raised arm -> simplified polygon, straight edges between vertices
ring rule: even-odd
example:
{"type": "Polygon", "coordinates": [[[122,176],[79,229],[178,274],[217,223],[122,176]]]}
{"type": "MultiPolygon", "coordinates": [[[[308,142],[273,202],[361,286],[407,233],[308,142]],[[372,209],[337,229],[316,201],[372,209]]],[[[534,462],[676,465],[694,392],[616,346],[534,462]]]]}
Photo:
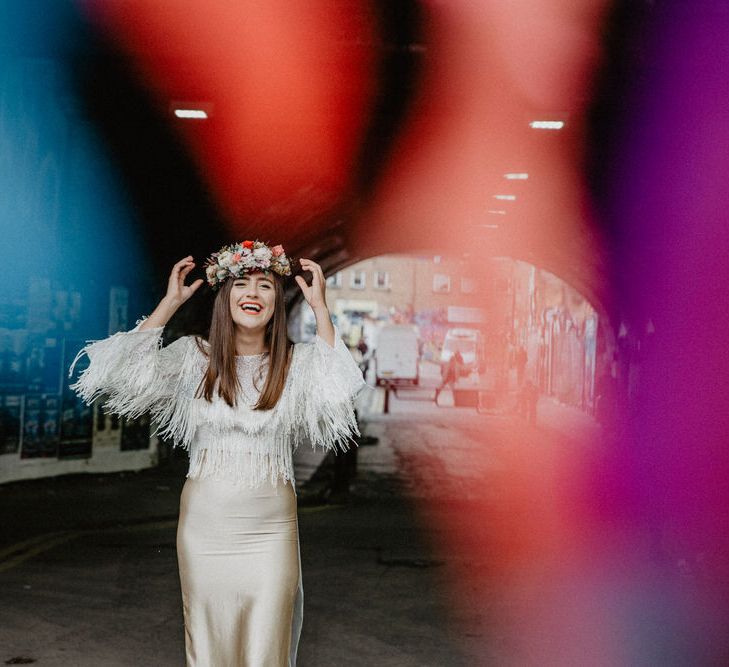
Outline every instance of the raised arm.
{"type": "Polygon", "coordinates": [[[302,276],[296,276],[295,279],[301,290],[305,299],[314,312],[317,328],[317,335],[333,348],[335,343],[335,333],[326,301],[326,282],[321,266],[311,260],[301,258],[300,262],[303,270],[312,272],[312,284],[309,286],[302,276]]]}
{"type": "Polygon", "coordinates": [[[73,374],[74,366],[85,354],[90,362],[71,387],[85,402],[90,403],[101,395],[108,397],[103,407],[108,411],[131,417],[136,417],[150,409],[154,405],[173,395],[181,379],[185,364],[189,362],[188,356],[194,341],[189,337],[181,338],[165,348],[161,348],[163,328],[180,305],[188,299],[202,283],[200,279],[189,286],[184,286],[184,278],[195,265],[190,256],[176,263],[171,272],[166,295],[151,315],[139,321],[132,330],[117,333],[105,339],[92,341],[79,351],[69,370],[69,379],[73,374]]]}
{"type": "Polygon", "coordinates": [[[296,420],[312,446],[318,446],[328,449],[347,449],[349,441],[359,434],[353,403],[354,398],[362,388],[366,386],[359,368],[332,322],[326,304],[324,275],[319,265],[310,260],[301,259],[303,270],[311,271],[313,276],[311,287],[299,276],[295,277],[305,298],[314,312],[317,324],[317,335],[312,343],[297,344],[294,382],[296,402],[296,420]]]}
{"type": "Polygon", "coordinates": [[[190,298],[203,282],[202,278],[197,280],[189,286],[184,285],[185,278],[195,265],[191,255],[177,262],[173,267],[168,282],[167,292],[153,312],[141,325],[139,331],[159,327],[164,327],[181,305],[190,298]]]}

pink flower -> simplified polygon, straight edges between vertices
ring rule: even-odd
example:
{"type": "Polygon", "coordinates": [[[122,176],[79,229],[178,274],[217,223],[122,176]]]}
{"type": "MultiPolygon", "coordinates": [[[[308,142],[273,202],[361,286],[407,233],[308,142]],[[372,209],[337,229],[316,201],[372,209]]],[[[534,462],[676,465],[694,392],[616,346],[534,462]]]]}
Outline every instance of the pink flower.
{"type": "Polygon", "coordinates": [[[284,252],[282,245],[277,245],[272,247],[272,252],[275,257],[277,257],[283,254],[284,252]]]}
{"type": "Polygon", "coordinates": [[[233,261],[235,262],[239,262],[241,259],[241,253],[237,253],[233,255],[233,261]]]}

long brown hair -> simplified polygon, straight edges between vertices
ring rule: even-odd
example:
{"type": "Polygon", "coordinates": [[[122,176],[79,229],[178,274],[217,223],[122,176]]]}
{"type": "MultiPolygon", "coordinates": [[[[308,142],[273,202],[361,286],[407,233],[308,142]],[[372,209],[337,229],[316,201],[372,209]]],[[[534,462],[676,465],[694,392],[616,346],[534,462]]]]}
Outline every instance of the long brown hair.
{"type": "MultiPolygon", "coordinates": [[[[228,278],[220,288],[215,298],[208,340],[209,347],[206,351],[198,341],[198,345],[210,361],[196,393],[210,402],[213,396],[216,382],[219,378],[218,394],[231,407],[237,406],[237,396],[240,389],[236,366],[235,327],[230,311],[229,301],[234,279],[228,278]]],[[[265,410],[273,408],[281,396],[286,380],[292,345],[287,333],[285,299],[282,278],[271,272],[275,293],[274,312],[266,327],[264,338],[264,343],[268,349],[268,372],[266,380],[254,409],[265,410]]]]}

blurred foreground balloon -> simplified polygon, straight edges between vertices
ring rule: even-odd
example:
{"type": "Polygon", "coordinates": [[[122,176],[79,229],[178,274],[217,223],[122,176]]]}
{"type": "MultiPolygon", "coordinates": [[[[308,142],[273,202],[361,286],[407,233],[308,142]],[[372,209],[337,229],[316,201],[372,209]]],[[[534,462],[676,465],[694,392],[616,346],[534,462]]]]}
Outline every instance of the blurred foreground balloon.
{"type": "Polygon", "coordinates": [[[240,1],[227,0],[159,2],[155,0],[89,0],[83,5],[112,41],[117,41],[145,78],[162,112],[175,121],[197,158],[200,172],[235,231],[244,222],[247,235],[263,232],[266,224],[294,225],[320,219],[335,209],[349,189],[355,160],[365,128],[374,85],[373,20],[366,2],[240,1]],[[178,119],[174,111],[191,112],[178,119]]]}

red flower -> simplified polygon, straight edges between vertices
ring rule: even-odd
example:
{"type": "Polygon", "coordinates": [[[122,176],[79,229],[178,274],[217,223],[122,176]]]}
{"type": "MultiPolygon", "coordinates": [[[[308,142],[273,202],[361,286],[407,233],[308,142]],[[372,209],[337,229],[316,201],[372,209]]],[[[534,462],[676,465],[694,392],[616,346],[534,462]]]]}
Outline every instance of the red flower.
{"type": "Polygon", "coordinates": [[[246,248],[251,249],[253,246],[253,241],[247,240],[243,242],[243,246],[246,248]]]}

